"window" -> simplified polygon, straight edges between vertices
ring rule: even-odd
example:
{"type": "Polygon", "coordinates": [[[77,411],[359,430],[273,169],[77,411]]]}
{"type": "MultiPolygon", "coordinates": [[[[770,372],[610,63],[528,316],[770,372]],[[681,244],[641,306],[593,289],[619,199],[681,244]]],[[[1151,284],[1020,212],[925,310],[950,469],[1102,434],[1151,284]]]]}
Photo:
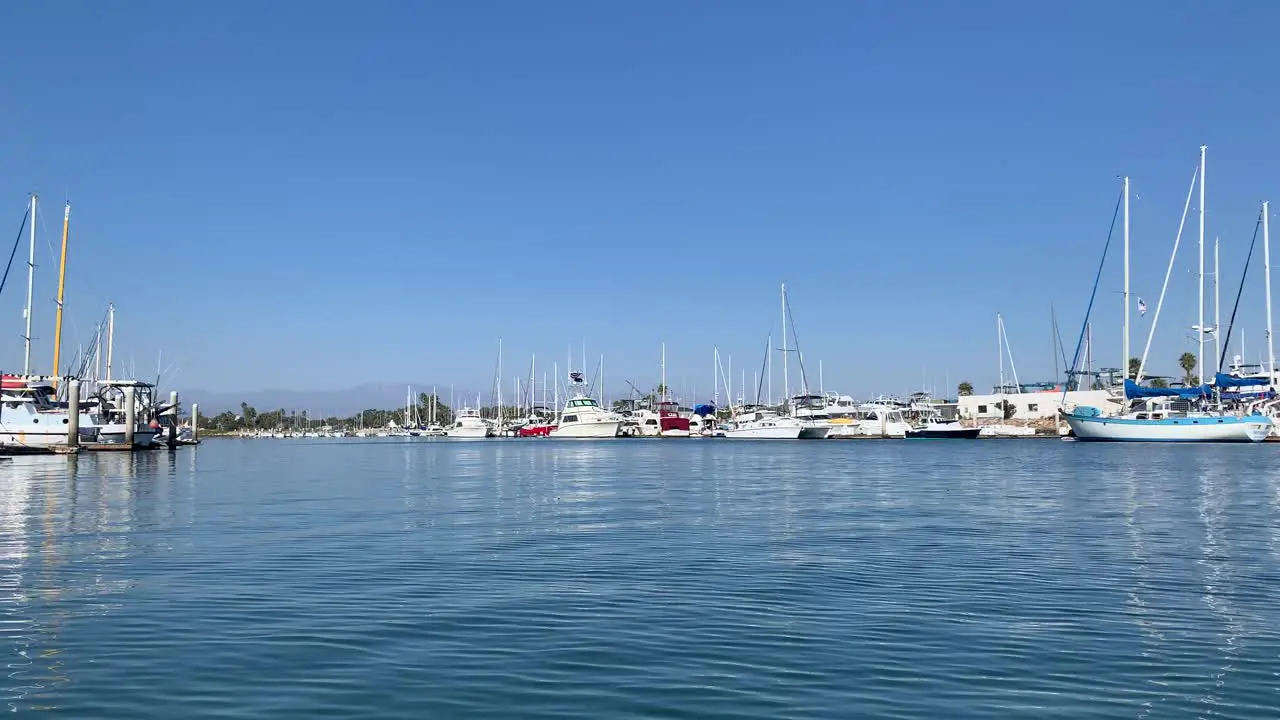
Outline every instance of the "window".
{"type": "Polygon", "coordinates": [[[564,424],[574,423],[578,421],[578,417],[575,415],[567,415],[562,418],[561,422],[562,426],[564,424]]]}
{"type": "Polygon", "coordinates": [[[979,405],[977,409],[979,414],[984,414],[988,413],[988,405],[979,405]]]}
{"type": "Polygon", "coordinates": [[[1038,410],[1038,404],[1034,403],[1032,403],[1028,405],[1028,411],[1031,412],[1037,412],[1038,410]]]}

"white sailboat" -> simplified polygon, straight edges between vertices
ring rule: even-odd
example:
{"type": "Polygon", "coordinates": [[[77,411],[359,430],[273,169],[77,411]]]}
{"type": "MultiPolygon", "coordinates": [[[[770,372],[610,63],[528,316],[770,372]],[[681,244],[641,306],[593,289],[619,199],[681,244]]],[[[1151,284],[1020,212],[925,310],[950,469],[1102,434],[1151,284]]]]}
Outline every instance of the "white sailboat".
{"type": "MultiPolygon", "coordinates": [[[[1139,442],[1259,442],[1265,439],[1272,427],[1271,418],[1258,414],[1229,414],[1219,409],[1206,409],[1210,390],[1205,384],[1197,388],[1147,388],[1126,377],[1124,384],[1125,398],[1137,406],[1129,412],[1115,417],[1106,417],[1097,407],[1083,406],[1063,411],[1063,417],[1076,439],[1086,441],[1139,442]]],[[[1125,362],[1123,368],[1128,368],[1129,348],[1129,250],[1130,246],[1129,219],[1129,178],[1125,177],[1123,188],[1124,228],[1124,333],[1122,347],[1125,362]]],[[[1204,268],[1203,253],[1205,205],[1205,146],[1200,147],[1200,162],[1192,182],[1198,179],[1200,192],[1200,322],[1198,326],[1201,368],[1205,335],[1203,297],[1204,268]]],[[[1158,320],[1182,232],[1180,225],[1173,252],[1136,380],[1141,380],[1147,352],[1158,320]]],[[[1192,198],[1189,191],[1183,217],[1183,224],[1192,198]]]]}

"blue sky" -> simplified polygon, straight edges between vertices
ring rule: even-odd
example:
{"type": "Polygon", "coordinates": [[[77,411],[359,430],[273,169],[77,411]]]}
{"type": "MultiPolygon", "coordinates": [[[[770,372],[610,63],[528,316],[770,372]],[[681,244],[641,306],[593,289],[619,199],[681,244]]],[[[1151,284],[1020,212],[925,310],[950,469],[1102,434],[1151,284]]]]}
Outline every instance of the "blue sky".
{"type": "MultiPolygon", "coordinates": [[[[656,382],[660,342],[666,341],[669,383],[708,396],[714,343],[740,367],[758,367],[766,333],[779,331],[778,284],[787,281],[809,371],[822,359],[826,387],[862,395],[971,381],[981,388],[996,382],[995,313],[1003,312],[1021,380],[1051,378],[1050,305],[1056,307],[1067,344],[1073,346],[1122,173],[1133,176],[1134,289],[1153,309],[1200,143],[1209,145],[1209,234],[1222,237],[1225,305],[1233,296],[1261,199],[1280,198],[1275,134],[1280,98],[1271,90],[1269,36],[1280,8],[1266,3],[1221,7],[1189,2],[1079,3],[1058,7],[1023,3],[735,2],[164,3],[30,3],[6,9],[5,111],[0,204],[14,236],[30,191],[43,197],[35,314],[37,363],[50,363],[61,203],[74,203],[67,303],[69,343],[85,341],[110,300],[118,306],[118,345],[123,364],[152,375],[160,352],[179,386],[224,390],[342,388],[373,379],[489,386],[500,335],[506,348],[507,382],[537,353],[547,364],[584,339],[592,362],[604,352],[609,387],[656,382]]],[[[1154,345],[1155,369],[1173,373],[1196,316],[1194,213],[1154,345]]],[[[25,244],[0,302],[0,366],[20,368],[25,244]]],[[[1119,360],[1120,265],[1112,263],[1103,282],[1095,328],[1097,354],[1119,360]]],[[[1251,360],[1263,347],[1262,272],[1256,265],[1239,314],[1251,360]]],[[[1135,323],[1135,349],[1145,340],[1150,315],[1135,323]]]]}

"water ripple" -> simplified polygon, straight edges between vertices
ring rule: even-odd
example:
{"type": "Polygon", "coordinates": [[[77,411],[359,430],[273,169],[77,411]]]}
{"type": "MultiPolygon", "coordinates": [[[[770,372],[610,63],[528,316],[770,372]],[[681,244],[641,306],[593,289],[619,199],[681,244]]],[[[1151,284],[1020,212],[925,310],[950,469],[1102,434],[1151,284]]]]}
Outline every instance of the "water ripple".
{"type": "Polygon", "coordinates": [[[213,440],[191,452],[14,459],[0,488],[0,641],[6,645],[7,702],[14,711],[54,710],[73,717],[493,717],[536,718],[665,717],[969,717],[1267,718],[1280,703],[1280,481],[1273,448],[1095,446],[1037,442],[938,443],[513,442],[290,442],[213,440]]]}

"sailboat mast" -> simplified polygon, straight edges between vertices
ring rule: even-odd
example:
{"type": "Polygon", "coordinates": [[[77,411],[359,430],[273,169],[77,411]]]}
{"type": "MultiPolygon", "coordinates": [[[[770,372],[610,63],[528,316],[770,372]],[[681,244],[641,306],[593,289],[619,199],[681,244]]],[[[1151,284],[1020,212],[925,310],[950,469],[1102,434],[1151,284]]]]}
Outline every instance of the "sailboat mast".
{"type": "Polygon", "coordinates": [[[1221,371],[1221,337],[1219,275],[1220,271],[1219,238],[1215,237],[1214,248],[1213,288],[1214,300],[1214,366],[1215,374],[1221,371]]]}
{"type": "Polygon", "coordinates": [[[1197,366],[1201,368],[1201,373],[1204,373],[1203,353],[1204,349],[1204,283],[1205,261],[1204,249],[1206,214],[1205,206],[1206,178],[1206,145],[1201,145],[1200,150],[1200,156],[1201,174],[1199,190],[1199,296],[1198,351],[1197,366]]]}
{"type": "Polygon", "coordinates": [[[1274,384],[1275,364],[1275,359],[1272,336],[1272,308],[1271,285],[1269,239],[1269,201],[1264,201],[1262,205],[1263,216],[1262,220],[1264,244],[1265,298],[1266,306],[1268,377],[1269,384],[1274,384]]]}
{"type": "Polygon", "coordinates": [[[62,332],[66,266],[69,229],[69,221],[70,205],[68,201],[64,208],[64,224],[62,238],[58,288],[56,304],[56,313],[53,360],[53,373],[55,377],[59,375],[62,332]]]}
{"type": "Polygon", "coordinates": [[[998,342],[999,394],[1003,397],[1006,385],[1004,371],[1004,355],[1003,334],[1002,330],[1003,324],[1001,313],[997,313],[997,338],[998,342]]]}
{"type": "Polygon", "coordinates": [[[781,283],[782,345],[783,383],[784,396],[783,401],[784,405],[790,401],[788,363],[787,322],[787,298],[786,294],[785,283],[781,283]]]}
{"type": "Polygon", "coordinates": [[[24,375],[29,375],[31,371],[32,308],[35,260],[37,196],[33,193],[30,199],[30,234],[28,272],[28,284],[25,311],[24,360],[24,375]]]}
{"type": "Polygon", "coordinates": [[[1120,366],[1123,379],[1129,377],[1130,339],[1130,178],[1126,176],[1123,183],[1123,221],[1124,257],[1123,300],[1124,304],[1122,350],[1123,358],[1120,366]]]}
{"type": "Polygon", "coordinates": [[[720,379],[719,375],[720,365],[719,360],[718,347],[713,346],[713,405],[718,406],[720,379]]]}
{"type": "Polygon", "coordinates": [[[599,364],[600,390],[599,388],[599,404],[602,408],[607,406],[605,404],[604,379],[604,355],[601,353],[599,364]]]}
{"type": "Polygon", "coordinates": [[[112,380],[113,368],[114,330],[114,305],[109,303],[108,310],[108,327],[107,350],[105,374],[107,382],[112,380]]]}
{"type": "Polygon", "coordinates": [[[661,396],[660,402],[665,403],[667,398],[667,394],[665,368],[665,342],[661,342],[660,374],[661,396]]]}

